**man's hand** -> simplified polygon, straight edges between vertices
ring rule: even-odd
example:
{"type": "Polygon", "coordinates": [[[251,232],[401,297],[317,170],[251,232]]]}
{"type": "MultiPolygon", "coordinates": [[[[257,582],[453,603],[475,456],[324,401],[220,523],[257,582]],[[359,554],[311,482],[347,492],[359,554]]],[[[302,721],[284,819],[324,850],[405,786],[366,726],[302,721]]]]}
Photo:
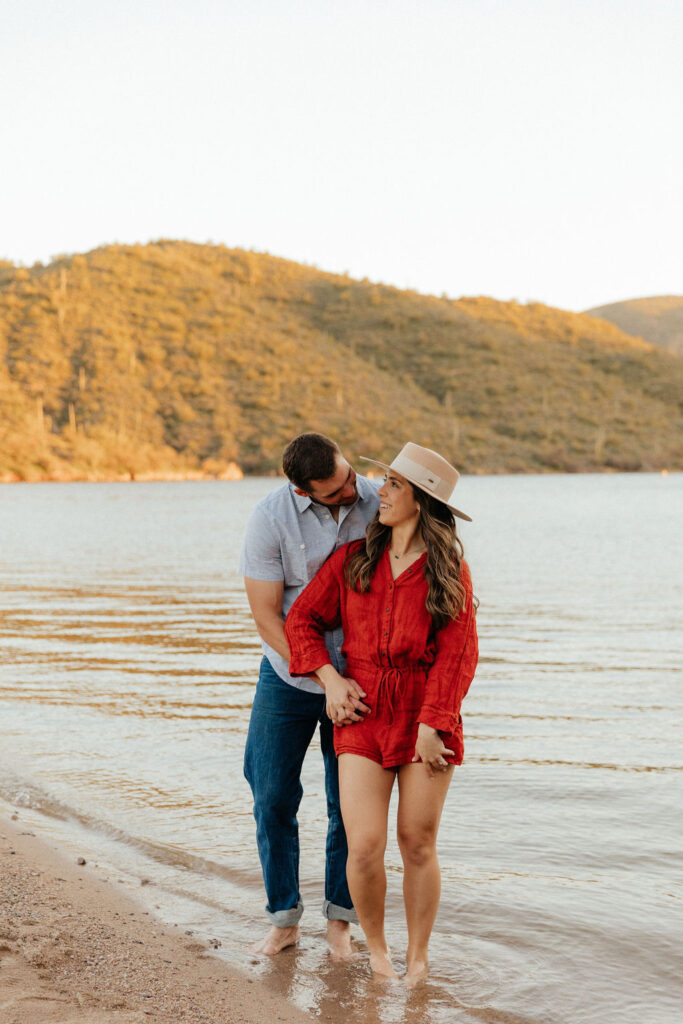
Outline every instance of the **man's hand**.
{"type": "Polygon", "coordinates": [[[429,778],[434,778],[437,772],[444,772],[450,767],[445,758],[449,755],[453,755],[454,751],[446,748],[437,730],[420,722],[418,729],[418,735],[413,762],[422,761],[426,767],[429,778]]]}
{"type": "Polygon", "coordinates": [[[326,694],[326,712],[334,725],[344,725],[360,721],[364,715],[371,710],[362,700],[366,695],[365,691],[352,679],[341,676],[332,665],[328,664],[316,670],[316,675],[326,694]]]}

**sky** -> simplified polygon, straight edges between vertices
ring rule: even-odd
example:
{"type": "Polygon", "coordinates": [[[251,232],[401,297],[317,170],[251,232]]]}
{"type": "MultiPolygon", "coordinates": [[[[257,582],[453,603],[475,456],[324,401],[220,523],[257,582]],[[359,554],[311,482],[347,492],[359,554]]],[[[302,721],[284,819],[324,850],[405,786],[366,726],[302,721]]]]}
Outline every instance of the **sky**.
{"type": "Polygon", "coordinates": [[[429,293],[537,301],[572,310],[650,295],[683,294],[683,59],[683,2],[658,0],[370,0],[135,0],[0,0],[0,257],[27,265],[106,244],[179,238],[263,251],[333,271],[429,293]]]}

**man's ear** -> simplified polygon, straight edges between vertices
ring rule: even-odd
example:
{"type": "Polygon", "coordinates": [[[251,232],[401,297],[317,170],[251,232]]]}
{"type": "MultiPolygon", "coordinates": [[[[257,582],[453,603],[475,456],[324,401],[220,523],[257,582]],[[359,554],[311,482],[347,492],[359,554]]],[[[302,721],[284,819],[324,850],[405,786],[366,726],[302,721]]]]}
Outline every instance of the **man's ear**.
{"type": "Polygon", "coordinates": [[[294,486],[293,488],[296,494],[300,495],[301,496],[309,496],[308,493],[294,486]]]}

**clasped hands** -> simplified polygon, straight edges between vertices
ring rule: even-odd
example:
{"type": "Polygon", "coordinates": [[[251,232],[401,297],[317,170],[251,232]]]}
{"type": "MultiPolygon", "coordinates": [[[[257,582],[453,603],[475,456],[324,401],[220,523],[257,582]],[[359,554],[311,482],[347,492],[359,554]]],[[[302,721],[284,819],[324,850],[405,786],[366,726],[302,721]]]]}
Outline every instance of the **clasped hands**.
{"type": "Polygon", "coordinates": [[[325,690],[326,698],[326,712],[333,724],[340,726],[348,725],[361,720],[371,709],[361,700],[367,695],[355,680],[342,676],[330,664],[321,667],[316,672],[319,681],[325,690]]]}
{"type": "MultiPolygon", "coordinates": [[[[367,695],[355,680],[340,675],[332,665],[328,664],[318,669],[316,675],[326,693],[326,713],[335,726],[344,726],[360,721],[371,709],[362,701],[367,695]]],[[[434,778],[437,773],[447,771],[449,767],[446,757],[454,752],[446,747],[439,732],[426,724],[420,723],[413,762],[421,762],[425,765],[429,778],[434,778]]]]}

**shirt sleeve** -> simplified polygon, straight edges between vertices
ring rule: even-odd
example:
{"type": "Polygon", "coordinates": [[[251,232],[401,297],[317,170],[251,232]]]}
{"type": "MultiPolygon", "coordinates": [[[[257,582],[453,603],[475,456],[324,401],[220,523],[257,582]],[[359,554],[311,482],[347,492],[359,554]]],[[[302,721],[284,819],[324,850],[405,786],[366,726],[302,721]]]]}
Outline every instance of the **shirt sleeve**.
{"type": "Polygon", "coordinates": [[[470,574],[467,565],[463,561],[460,578],[466,593],[466,602],[458,617],[450,621],[436,633],[436,656],[428,674],[425,696],[418,720],[441,732],[454,733],[459,722],[461,705],[473,679],[478,659],[478,644],[470,574]]]}
{"type": "Polygon", "coordinates": [[[299,595],[287,615],[285,622],[285,632],[290,651],[289,671],[291,676],[302,676],[310,674],[323,665],[332,662],[325,644],[325,631],[337,628],[341,623],[341,599],[342,589],[345,585],[343,567],[346,548],[341,548],[324,563],[311,581],[299,595]]]}
{"type": "Polygon", "coordinates": [[[257,580],[275,582],[284,581],[285,577],[279,535],[275,523],[265,510],[257,504],[249,519],[244,539],[239,562],[239,574],[257,580]]]}

